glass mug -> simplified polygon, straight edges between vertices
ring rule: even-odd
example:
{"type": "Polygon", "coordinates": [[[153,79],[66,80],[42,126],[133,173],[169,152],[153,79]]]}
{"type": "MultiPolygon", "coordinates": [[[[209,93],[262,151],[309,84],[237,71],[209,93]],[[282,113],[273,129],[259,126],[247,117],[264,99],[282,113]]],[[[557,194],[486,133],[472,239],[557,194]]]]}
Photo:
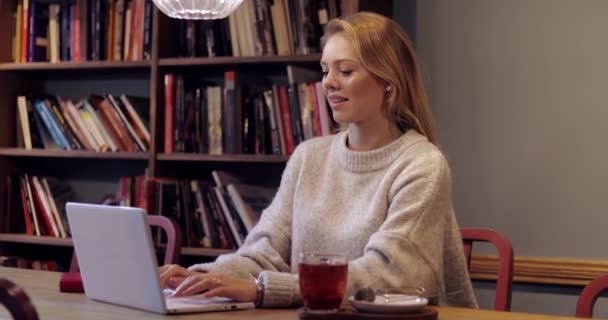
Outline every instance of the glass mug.
{"type": "Polygon", "coordinates": [[[346,258],[343,254],[304,252],[299,256],[299,283],[302,300],[305,308],[311,310],[337,311],[342,303],[347,285],[348,262],[346,258]]]}

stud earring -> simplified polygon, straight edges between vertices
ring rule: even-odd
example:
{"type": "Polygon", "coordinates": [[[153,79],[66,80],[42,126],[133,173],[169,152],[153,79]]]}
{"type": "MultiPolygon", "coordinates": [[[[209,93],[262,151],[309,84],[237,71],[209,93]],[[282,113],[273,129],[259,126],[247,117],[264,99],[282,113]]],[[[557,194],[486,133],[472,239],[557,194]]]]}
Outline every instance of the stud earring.
{"type": "Polygon", "coordinates": [[[386,87],[386,91],[389,92],[390,92],[392,88],[391,85],[389,85],[386,87]]]}

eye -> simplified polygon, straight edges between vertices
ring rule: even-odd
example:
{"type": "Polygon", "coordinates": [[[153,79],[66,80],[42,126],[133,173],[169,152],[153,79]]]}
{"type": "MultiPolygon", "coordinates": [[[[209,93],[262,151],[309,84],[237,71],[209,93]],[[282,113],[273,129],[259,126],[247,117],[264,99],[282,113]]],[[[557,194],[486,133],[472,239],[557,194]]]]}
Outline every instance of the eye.
{"type": "Polygon", "coordinates": [[[328,71],[323,70],[322,73],[323,77],[326,77],[328,73],[328,71]]]}
{"type": "Polygon", "coordinates": [[[352,72],[352,70],[341,70],[340,73],[345,76],[349,76],[352,72]]]}

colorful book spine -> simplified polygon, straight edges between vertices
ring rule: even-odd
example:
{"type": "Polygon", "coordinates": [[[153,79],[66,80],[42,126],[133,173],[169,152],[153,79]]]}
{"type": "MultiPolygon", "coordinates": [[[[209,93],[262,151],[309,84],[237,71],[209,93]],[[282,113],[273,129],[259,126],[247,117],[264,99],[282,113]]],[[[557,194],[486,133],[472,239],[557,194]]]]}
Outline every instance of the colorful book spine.
{"type": "Polygon", "coordinates": [[[35,102],[35,107],[42,120],[48,131],[51,135],[53,139],[62,149],[67,150],[72,150],[67,140],[63,135],[57,124],[54,120],[48,109],[46,107],[43,101],[39,100],[35,102]]]}

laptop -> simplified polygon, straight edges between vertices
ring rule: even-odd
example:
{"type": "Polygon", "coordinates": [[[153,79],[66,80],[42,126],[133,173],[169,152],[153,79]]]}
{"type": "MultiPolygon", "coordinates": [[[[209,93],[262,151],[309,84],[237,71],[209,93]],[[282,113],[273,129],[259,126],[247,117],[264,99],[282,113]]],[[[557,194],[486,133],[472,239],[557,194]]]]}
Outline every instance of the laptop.
{"type": "Polygon", "coordinates": [[[156,257],[152,241],[150,228],[147,223],[145,210],[138,208],[83,204],[70,202],[66,206],[68,220],[86,294],[90,299],[162,314],[190,313],[199,312],[250,309],[254,307],[253,303],[242,303],[223,297],[205,298],[199,296],[181,297],[170,297],[169,290],[161,288],[156,257]]]}

